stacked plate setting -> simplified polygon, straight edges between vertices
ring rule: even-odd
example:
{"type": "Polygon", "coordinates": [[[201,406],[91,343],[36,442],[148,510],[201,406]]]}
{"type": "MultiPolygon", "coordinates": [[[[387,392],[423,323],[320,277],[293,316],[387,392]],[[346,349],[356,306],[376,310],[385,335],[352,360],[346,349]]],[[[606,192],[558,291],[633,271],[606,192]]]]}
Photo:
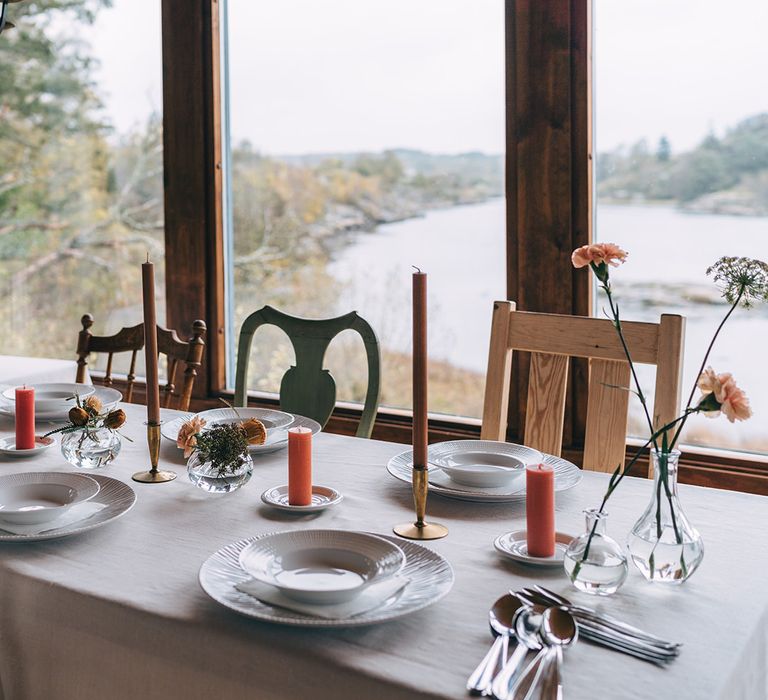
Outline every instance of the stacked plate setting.
{"type": "Polygon", "coordinates": [[[402,542],[392,537],[340,530],[298,530],[268,534],[234,543],[213,554],[201,567],[199,577],[201,587],[212,598],[226,607],[253,618],[289,625],[315,627],[342,627],[368,625],[397,618],[428,606],[446,595],[453,583],[453,573],[449,564],[439,555],[412,542],[402,542]]]}
{"type": "Polygon", "coordinates": [[[288,439],[288,429],[296,427],[306,427],[312,430],[313,435],[320,431],[321,427],[316,421],[308,418],[272,409],[239,407],[231,408],[212,409],[195,414],[189,413],[162,424],[161,434],[167,439],[175,442],[182,425],[193,417],[204,419],[206,423],[204,430],[218,424],[232,424],[251,418],[255,418],[264,424],[267,434],[266,442],[261,445],[250,445],[249,450],[252,455],[270,453],[287,447],[288,439]]]}
{"type": "MultiPolygon", "coordinates": [[[[112,410],[122,399],[122,394],[113,388],[73,383],[39,383],[28,386],[35,389],[35,416],[37,420],[54,421],[66,419],[69,411],[76,403],[73,397],[78,396],[82,400],[90,396],[95,396],[100,399],[105,410],[112,410]]],[[[0,413],[11,416],[15,415],[15,387],[7,387],[0,394],[0,413]]]]}
{"type": "MultiPolygon", "coordinates": [[[[559,457],[548,455],[522,445],[485,440],[458,440],[430,445],[428,449],[428,463],[430,491],[450,498],[478,502],[514,502],[525,500],[525,465],[543,463],[553,466],[555,474],[555,491],[562,491],[573,487],[581,481],[582,473],[577,466],[559,457]]],[[[413,454],[411,449],[394,456],[387,465],[388,472],[399,480],[411,484],[412,480],[413,454]]]]}

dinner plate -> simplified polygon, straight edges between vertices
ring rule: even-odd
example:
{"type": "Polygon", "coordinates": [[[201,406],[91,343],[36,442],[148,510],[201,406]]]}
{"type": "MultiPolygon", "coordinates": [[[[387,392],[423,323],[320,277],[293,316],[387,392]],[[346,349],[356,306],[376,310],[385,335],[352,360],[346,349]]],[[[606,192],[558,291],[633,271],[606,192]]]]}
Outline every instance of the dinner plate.
{"type": "Polygon", "coordinates": [[[0,542],[31,542],[56,539],[83,533],[100,527],[121,517],[132,508],[136,500],[136,495],[132,488],[121,481],[110,477],[95,474],[91,474],[87,476],[98,483],[100,487],[99,491],[90,501],[103,504],[107,506],[88,518],[61,527],[48,530],[32,535],[13,534],[3,530],[0,522],[0,542]]]}
{"type": "Polygon", "coordinates": [[[288,485],[282,485],[268,489],[262,493],[261,498],[264,503],[279,510],[300,514],[318,512],[337,504],[342,501],[343,497],[341,493],[332,488],[313,484],[311,503],[307,505],[290,505],[288,497],[288,485]]]}
{"type": "MultiPolygon", "coordinates": [[[[123,398],[122,393],[111,387],[94,386],[92,395],[98,397],[102,402],[103,406],[103,410],[113,410],[123,398]]],[[[69,402],[64,407],[51,411],[39,411],[36,409],[35,415],[36,421],[57,421],[66,419],[71,408],[76,405],[74,400],[69,402]]],[[[4,401],[0,406],[0,414],[13,417],[15,414],[15,403],[4,401]]]]}
{"type": "MultiPolygon", "coordinates": [[[[277,451],[287,447],[288,437],[287,428],[300,427],[306,427],[310,429],[313,435],[321,431],[320,424],[309,418],[293,414],[291,423],[284,427],[278,428],[267,428],[267,438],[265,443],[261,445],[249,445],[250,455],[265,454],[277,451]]],[[[200,416],[204,414],[196,414],[188,413],[164,423],[161,428],[161,434],[166,438],[175,442],[179,430],[184,422],[196,415],[200,416]]],[[[238,409],[242,419],[252,417],[262,420],[259,416],[260,412],[283,413],[269,409],[238,409]],[[247,410],[249,414],[243,412],[247,410]]],[[[223,409],[212,409],[217,411],[223,409]]]]}
{"type": "Polygon", "coordinates": [[[555,551],[553,557],[536,557],[529,555],[527,548],[527,530],[520,530],[506,533],[498,537],[494,542],[494,548],[502,555],[513,560],[534,566],[545,567],[557,567],[563,565],[565,551],[572,540],[574,536],[559,532],[555,532],[555,551]]]}
{"type": "Polygon", "coordinates": [[[399,574],[410,580],[406,586],[375,609],[348,617],[328,619],[278,607],[261,601],[237,589],[236,585],[251,580],[250,575],[243,570],[239,563],[240,551],[260,537],[241,540],[221,549],[209,557],[201,566],[199,580],[202,589],[216,602],[240,614],[268,622],[302,627],[329,628],[364,626],[390,621],[413,613],[436,603],[448,593],[453,585],[454,575],[450,564],[437,553],[413,542],[376,534],[398,546],[405,554],[405,565],[399,574]]]}
{"type": "MultiPolygon", "coordinates": [[[[35,395],[34,399],[35,411],[42,414],[67,411],[75,403],[68,401],[69,397],[79,395],[82,399],[94,394],[95,388],[91,385],[68,383],[40,383],[29,384],[29,388],[35,388],[35,395]]],[[[8,405],[15,407],[15,387],[8,387],[2,392],[2,396],[8,405]]]]}
{"type": "MultiPolygon", "coordinates": [[[[513,483],[512,487],[476,488],[457,484],[449,478],[437,467],[430,463],[428,467],[429,475],[430,492],[454,499],[476,502],[516,502],[525,500],[525,483],[518,485],[513,483]]],[[[582,473],[578,467],[565,459],[545,454],[540,461],[553,467],[555,476],[555,492],[563,491],[574,487],[581,481],[582,473]]],[[[412,450],[407,450],[390,459],[387,465],[388,472],[397,479],[410,485],[412,481],[412,450]]],[[[431,461],[432,446],[430,446],[428,457],[431,461]]]]}
{"type": "Polygon", "coordinates": [[[365,588],[397,574],[406,562],[402,549],[390,541],[368,533],[329,529],[283,531],[254,540],[239,553],[240,566],[256,580],[274,587],[289,598],[312,604],[325,604],[346,602],[360,595],[365,588]]]}

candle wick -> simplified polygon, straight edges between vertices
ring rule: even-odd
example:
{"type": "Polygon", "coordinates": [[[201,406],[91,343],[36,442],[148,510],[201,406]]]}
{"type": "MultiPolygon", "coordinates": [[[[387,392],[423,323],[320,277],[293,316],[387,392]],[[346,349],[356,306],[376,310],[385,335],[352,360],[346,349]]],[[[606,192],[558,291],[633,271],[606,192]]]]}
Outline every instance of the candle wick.
{"type": "Polygon", "coordinates": [[[412,265],[413,269],[419,274],[422,274],[422,270],[418,267],[414,265],[412,265]]]}
{"type": "Polygon", "coordinates": [[[150,255],[148,250],[147,253],[146,262],[149,263],[150,261],[150,255]]]}

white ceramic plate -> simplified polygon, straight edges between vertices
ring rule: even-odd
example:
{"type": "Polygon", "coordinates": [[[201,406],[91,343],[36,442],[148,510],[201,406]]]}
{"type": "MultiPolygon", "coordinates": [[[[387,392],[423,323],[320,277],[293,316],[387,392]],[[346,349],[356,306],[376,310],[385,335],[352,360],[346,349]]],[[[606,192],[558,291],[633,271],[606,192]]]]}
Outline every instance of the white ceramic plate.
{"type": "MultiPolygon", "coordinates": [[[[492,488],[476,488],[457,484],[439,469],[429,464],[429,473],[430,492],[456,499],[477,502],[516,502],[525,500],[525,480],[518,486],[514,483],[511,488],[502,487],[492,488]]],[[[555,474],[555,492],[571,489],[581,481],[582,473],[577,466],[566,460],[550,455],[544,455],[540,461],[553,467],[555,474]]],[[[412,481],[412,450],[407,450],[391,458],[386,468],[393,477],[410,485],[412,481]]],[[[432,446],[430,446],[430,463],[432,458],[432,446]]]]}
{"type": "Polygon", "coordinates": [[[107,506],[88,518],[63,526],[32,535],[13,534],[3,530],[0,521],[0,542],[31,542],[57,539],[83,533],[100,527],[121,517],[132,508],[136,500],[136,495],[132,488],[123,482],[107,476],[93,474],[87,477],[97,482],[100,487],[99,492],[90,500],[107,506]]]}
{"type": "Polygon", "coordinates": [[[288,498],[288,485],[282,485],[268,489],[262,493],[261,498],[264,503],[279,510],[297,513],[311,513],[318,512],[337,504],[342,501],[343,497],[341,493],[332,488],[313,484],[311,504],[299,506],[290,504],[288,498]]]}
{"type": "Polygon", "coordinates": [[[94,479],[84,475],[73,473],[45,472],[29,472],[0,476],[0,521],[23,525],[44,523],[56,519],[74,505],[91,499],[99,492],[100,486],[94,479]]]}
{"type": "Polygon", "coordinates": [[[324,529],[320,530],[301,530],[276,533],[261,538],[249,544],[239,553],[240,566],[255,579],[276,588],[289,598],[312,604],[327,604],[345,602],[356,597],[371,584],[396,575],[405,564],[405,556],[398,546],[387,540],[366,533],[324,529]]]}
{"type": "Polygon", "coordinates": [[[278,607],[258,600],[252,596],[238,590],[235,586],[252,578],[239,565],[239,554],[248,545],[259,538],[245,539],[226,546],[209,557],[200,568],[199,579],[202,589],[216,602],[243,615],[265,621],[294,626],[320,628],[333,628],[363,626],[390,621],[418,611],[439,601],[451,590],[454,578],[451,566],[443,557],[429,549],[418,544],[393,537],[376,535],[400,547],[405,556],[405,564],[399,575],[409,579],[408,585],[377,608],[349,617],[328,619],[278,607]]]}
{"type": "Polygon", "coordinates": [[[565,533],[555,532],[555,554],[551,557],[534,557],[528,554],[526,538],[527,534],[526,529],[503,534],[494,541],[494,548],[503,555],[513,560],[534,566],[545,567],[555,567],[563,565],[565,551],[574,537],[565,533]]]}
{"type": "Polygon", "coordinates": [[[54,438],[50,436],[46,437],[41,435],[36,435],[34,447],[30,449],[16,450],[16,441],[14,437],[4,438],[0,439],[0,455],[12,457],[28,457],[37,455],[46,450],[55,443],[54,438]]]}
{"type": "MultiPolygon", "coordinates": [[[[69,383],[40,383],[28,385],[35,389],[35,412],[41,415],[69,410],[75,402],[66,400],[75,395],[85,398],[93,394],[95,390],[92,385],[69,383]]],[[[9,404],[15,408],[15,387],[9,387],[2,392],[2,396],[9,404]]]]}
{"type": "MultiPolygon", "coordinates": [[[[271,428],[267,427],[267,438],[264,445],[249,445],[249,451],[252,456],[274,452],[287,447],[288,438],[287,429],[294,427],[306,427],[312,430],[313,435],[319,433],[321,428],[320,424],[313,420],[302,416],[294,415],[290,424],[282,428],[271,428]]],[[[183,423],[195,415],[202,416],[204,412],[200,414],[188,413],[164,423],[161,428],[161,433],[165,438],[174,442],[183,423]]],[[[268,409],[237,409],[242,418],[253,417],[264,422],[259,416],[260,412],[279,413],[268,409]],[[248,414],[243,413],[247,410],[248,414]]],[[[222,409],[212,409],[217,411],[222,409]]]]}
{"type": "MultiPolygon", "coordinates": [[[[110,410],[114,409],[124,396],[117,390],[109,387],[95,386],[93,394],[101,400],[105,410],[110,410]]],[[[54,422],[66,419],[69,411],[75,404],[74,400],[66,402],[64,406],[52,411],[40,411],[36,409],[36,421],[45,421],[54,422]]],[[[4,401],[0,407],[0,414],[11,416],[15,416],[15,402],[4,401]]],[[[80,387],[87,385],[73,385],[80,387]]]]}

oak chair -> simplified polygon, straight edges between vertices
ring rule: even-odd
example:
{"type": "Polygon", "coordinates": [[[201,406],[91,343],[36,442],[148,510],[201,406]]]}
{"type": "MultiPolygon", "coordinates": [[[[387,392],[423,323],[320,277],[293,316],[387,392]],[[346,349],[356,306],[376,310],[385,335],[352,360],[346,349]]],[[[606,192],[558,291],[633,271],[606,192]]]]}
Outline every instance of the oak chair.
{"type": "MultiPolygon", "coordinates": [[[[483,439],[504,441],[506,437],[512,354],[514,350],[531,352],[524,437],[524,444],[555,456],[561,455],[567,379],[570,357],[589,358],[589,384],[583,469],[613,472],[625,457],[629,391],[617,387],[630,387],[630,368],[611,320],[603,319],[516,311],[513,301],[496,301],[494,305],[481,434],[483,439]]],[[[652,419],[656,429],[677,417],[680,405],[685,320],[682,316],[663,314],[659,323],[621,322],[634,363],[656,365],[656,380],[652,419]]]]}
{"type": "Polygon", "coordinates": [[[280,406],[282,410],[312,418],[324,427],[333,412],[336,402],[336,383],[329,371],[322,366],[329,343],[342,331],[350,329],[356,331],[362,338],[366,352],[368,371],[368,382],[362,415],[355,436],[369,438],[372,432],[380,397],[380,349],[377,337],[371,326],[354,311],[340,317],[328,319],[308,319],[291,316],[268,305],[246,317],[242,325],[239,337],[236,376],[235,406],[247,406],[247,375],[253,337],[257,329],[264,325],[274,325],[286,333],[294,348],[296,362],[283,376],[280,387],[280,406]]]}
{"type": "MultiPolygon", "coordinates": [[[[167,357],[167,379],[161,390],[161,405],[184,411],[188,410],[195,381],[202,362],[205,346],[206,324],[201,320],[196,320],[192,326],[192,333],[188,342],[180,340],[176,331],[157,326],[159,353],[167,357]],[[177,391],[177,372],[182,364],[184,366],[181,392],[177,391]]],[[[87,380],[88,357],[90,353],[107,353],[107,362],[104,376],[99,378],[102,385],[109,386],[113,384],[112,372],[113,358],[116,353],[131,353],[125,396],[127,402],[131,401],[134,388],[137,353],[144,348],[144,324],[123,328],[112,336],[95,336],[90,331],[94,321],[92,315],[86,313],[81,319],[82,329],[79,333],[77,351],[78,358],[76,382],[83,383],[87,380]]]]}

